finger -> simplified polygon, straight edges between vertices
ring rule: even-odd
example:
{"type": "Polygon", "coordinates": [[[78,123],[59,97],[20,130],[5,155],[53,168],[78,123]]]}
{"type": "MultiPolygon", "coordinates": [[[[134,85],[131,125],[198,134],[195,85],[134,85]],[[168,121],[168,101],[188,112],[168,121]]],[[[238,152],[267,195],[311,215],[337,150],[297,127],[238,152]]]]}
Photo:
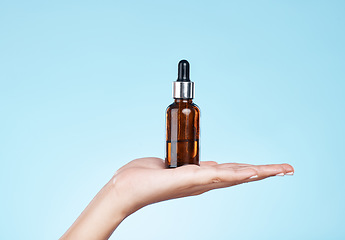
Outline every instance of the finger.
{"type": "Polygon", "coordinates": [[[203,161],[199,163],[201,164],[200,165],[201,167],[206,166],[211,166],[218,165],[218,163],[214,161],[203,161]]]}
{"type": "Polygon", "coordinates": [[[157,169],[165,168],[165,164],[163,159],[154,157],[146,157],[142,158],[139,158],[132,161],[128,163],[119,169],[120,170],[133,167],[146,168],[159,168],[157,169]]]}
{"type": "Polygon", "coordinates": [[[218,164],[217,168],[238,168],[242,167],[261,166],[275,166],[279,165],[283,167],[285,171],[285,174],[292,175],[294,174],[294,169],[291,165],[287,164],[278,164],[260,165],[256,165],[240,163],[225,163],[221,164],[218,164]]]}
{"type": "Polygon", "coordinates": [[[220,188],[227,187],[247,182],[261,180],[268,177],[283,173],[284,174],[289,172],[294,171],[293,167],[288,164],[257,165],[246,165],[242,166],[235,164],[233,164],[234,167],[222,168],[218,168],[216,164],[212,167],[204,168],[190,165],[179,168],[189,174],[183,174],[184,176],[188,176],[186,180],[190,183],[189,188],[193,188],[193,192],[198,193],[205,192],[216,188],[220,188]]]}
{"type": "Polygon", "coordinates": [[[286,173],[290,173],[294,171],[293,167],[288,164],[281,164],[259,165],[232,164],[230,165],[227,165],[232,167],[225,168],[217,168],[217,166],[210,169],[200,169],[201,179],[201,184],[208,184],[224,182],[225,186],[229,186],[237,184],[244,182],[255,181],[263,179],[269,177],[279,175],[285,175],[286,173]]]}
{"type": "Polygon", "coordinates": [[[212,178],[212,183],[196,186],[192,188],[193,195],[198,195],[211,190],[228,187],[236,185],[243,183],[261,180],[282,173],[293,173],[294,169],[291,165],[287,164],[273,164],[269,165],[260,165],[256,166],[254,165],[241,167],[232,172],[231,170],[219,172],[219,178],[215,177],[212,178]],[[253,176],[253,169],[256,174],[253,176]]]}
{"type": "Polygon", "coordinates": [[[221,168],[228,168],[232,167],[247,166],[252,166],[251,164],[239,163],[221,163],[223,164],[218,164],[218,166],[216,167],[221,168]]]}
{"type": "MultiPolygon", "coordinates": [[[[201,184],[193,186],[189,191],[193,193],[190,195],[198,195],[211,190],[219,188],[223,188],[232,186],[240,184],[246,182],[252,178],[257,178],[258,175],[255,169],[247,168],[235,169],[231,169],[227,168],[229,169],[217,169],[217,171],[216,172],[212,174],[212,171],[208,171],[206,178],[201,184]]],[[[205,173],[206,175],[206,170],[205,173]]]]}
{"type": "MultiPolygon", "coordinates": [[[[220,180],[219,182],[225,182],[231,184],[236,184],[245,180],[247,180],[258,175],[257,170],[249,167],[245,167],[237,166],[236,167],[230,168],[222,168],[218,170],[218,172],[220,180]]],[[[212,182],[216,183],[218,182],[214,181],[212,182]]]]}
{"type": "Polygon", "coordinates": [[[291,175],[294,173],[294,169],[291,165],[287,164],[272,164],[268,165],[254,165],[247,168],[251,168],[254,169],[257,171],[258,175],[256,178],[252,178],[247,181],[255,181],[263,179],[268,177],[277,176],[283,176],[287,174],[291,175]]]}
{"type": "Polygon", "coordinates": [[[286,170],[286,174],[291,175],[293,175],[295,170],[294,170],[293,166],[292,166],[289,164],[283,163],[285,164],[282,164],[285,170],[286,170]]]}
{"type": "Polygon", "coordinates": [[[194,185],[204,185],[213,183],[224,182],[234,182],[243,181],[248,179],[253,176],[257,176],[257,172],[255,169],[247,167],[245,168],[217,168],[215,165],[214,167],[206,168],[200,168],[195,171],[192,177],[192,181],[194,181],[194,185]]]}

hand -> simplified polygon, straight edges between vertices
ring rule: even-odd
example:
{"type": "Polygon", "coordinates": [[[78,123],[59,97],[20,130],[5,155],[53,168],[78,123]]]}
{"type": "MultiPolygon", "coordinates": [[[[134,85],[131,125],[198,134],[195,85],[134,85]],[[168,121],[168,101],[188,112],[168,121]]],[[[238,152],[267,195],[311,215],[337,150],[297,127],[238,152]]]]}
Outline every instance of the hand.
{"type": "Polygon", "coordinates": [[[256,165],[233,163],[218,164],[212,161],[205,162],[201,162],[200,166],[194,165],[186,165],[181,167],[170,169],[166,169],[163,160],[159,158],[141,158],[132,161],[121,168],[116,172],[112,180],[116,191],[121,193],[125,207],[126,214],[128,215],[147,205],[165,200],[190,196],[198,195],[213,189],[228,187],[247,182],[260,180],[271,176],[288,174],[292,175],[294,171],[293,167],[288,164],[260,165],[256,165]]]}
{"type": "Polygon", "coordinates": [[[140,158],[132,161],[121,168],[117,171],[109,182],[104,186],[70,228],[60,239],[108,239],[112,233],[123,220],[132,213],[145,206],[154,203],[170,199],[198,195],[213,189],[228,187],[242,183],[260,180],[271,176],[288,174],[292,175],[294,171],[293,167],[287,164],[259,165],[255,165],[232,163],[217,164],[216,162],[201,162],[200,166],[194,165],[187,165],[173,169],[166,169],[163,160],[159,158],[140,158]]]}

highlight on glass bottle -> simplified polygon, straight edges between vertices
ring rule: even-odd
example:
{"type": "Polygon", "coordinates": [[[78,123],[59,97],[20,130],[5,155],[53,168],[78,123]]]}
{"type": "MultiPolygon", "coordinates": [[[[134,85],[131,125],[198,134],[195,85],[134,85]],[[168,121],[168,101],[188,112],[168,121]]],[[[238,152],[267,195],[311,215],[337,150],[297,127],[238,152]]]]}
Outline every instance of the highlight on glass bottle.
{"type": "Polygon", "coordinates": [[[181,60],[178,65],[178,77],[177,81],[173,82],[173,94],[174,102],[170,105],[168,107],[166,111],[166,153],[165,164],[167,168],[173,168],[188,164],[195,164],[199,165],[200,139],[200,111],[197,105],[193,103],[192,99],[194,98],[194,83],[190,81],[189,74],[190,67],[188,61],[184,60],[181,60]]]}

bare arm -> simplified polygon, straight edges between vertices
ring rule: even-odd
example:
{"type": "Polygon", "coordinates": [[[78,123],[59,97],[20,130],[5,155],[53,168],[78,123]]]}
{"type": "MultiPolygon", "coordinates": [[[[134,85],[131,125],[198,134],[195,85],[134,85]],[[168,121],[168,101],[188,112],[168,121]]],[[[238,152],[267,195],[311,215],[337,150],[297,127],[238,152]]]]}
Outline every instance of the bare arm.
{"type": "Polygon", "coordinates": [[[163,160],[158,158],[140,158],[132,161],[118,170],[112,178],[100,191],[94,198],[74,223],[60,239],[100,239],[98,240],[108,239],[120,223],[129,215],[143,207],[150,204],[166,200],[202,194],[203,193],[213,189],[229,187],[243,183],[260,180],[269,177],[277,175],[292,175],[294,171],[293,167],[289,164],[255,165],[232,163],[218,164],[215,162],[201,162],[201,166],[193,165],[188,165],[173,169],[165,169],[163,160]]]}

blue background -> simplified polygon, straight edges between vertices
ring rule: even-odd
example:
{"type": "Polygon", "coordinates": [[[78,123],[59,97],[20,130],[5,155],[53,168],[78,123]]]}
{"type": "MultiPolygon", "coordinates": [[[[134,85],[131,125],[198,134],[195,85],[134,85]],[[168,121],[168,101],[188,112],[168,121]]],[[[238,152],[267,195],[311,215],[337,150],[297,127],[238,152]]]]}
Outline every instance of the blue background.
{"type": "Polygon", "coordinates": [[[0,129],[1,239],[56,239],[64,233],[99,190],[119,167],[133,159],[147,156],[164,157],[165,139],[164,110],[172,102],[171,83],[177,78],[177,63],[182,58],[191,62],[191,77],[196,85],[196,102],[201,108],[201,159],[221,162],[243,162],[257,164],[288,162],[296,168],[295,176],[275,177],[263,181],[210,192],[201,196],[164,202],[144,208],[125,220],[115,232],[111,239],[294,239],[344,239],[345,190],[344,186],[345,150],[345,93],[345,1],[82,1],[3,1],[0,5],[0,98],[1,110],[0,129]]]}

